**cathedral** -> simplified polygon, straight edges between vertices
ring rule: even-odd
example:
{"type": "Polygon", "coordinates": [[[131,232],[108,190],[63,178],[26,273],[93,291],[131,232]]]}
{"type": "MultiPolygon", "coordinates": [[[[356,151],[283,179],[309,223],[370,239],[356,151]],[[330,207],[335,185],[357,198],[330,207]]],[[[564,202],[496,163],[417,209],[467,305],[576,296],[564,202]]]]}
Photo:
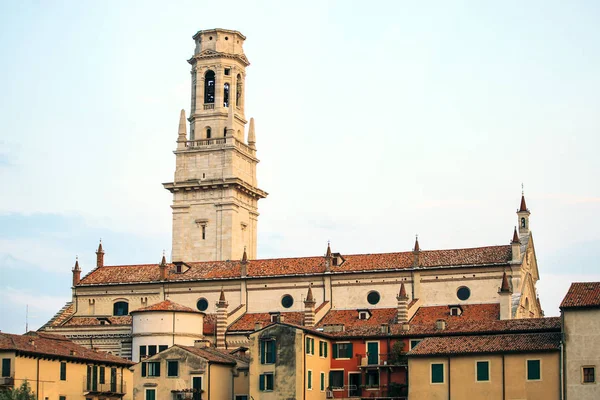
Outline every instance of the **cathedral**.
{"type": "Polygon", "coordinates": [[[381,316],[380,324],[407,324],[420,312],[446,306],[450,316],[458,317],[464,312],[485,312],[490,319],[504,320],[542,317],[543,313],[536,292],[539,275],[530,223],[530,214],[523,195],[516,213],[517,228],[509,235],[513,223],[507,220],[507,245],[439,250],[421,249],[418,240],[393,253],[355,254],[324,246],[322,255],[261,260],[257,255],[258,202],[269,194],[257,185],[257,134],[253,119],[245,119],[246,69],[250,64],[242,48],[246,37],[236,30],[213,29],[196,32],[194,53],[188,62],[191,66],[191,102],[189,116],[181,111],[175,146],[176,161],[174,179],[162,185],[172,194],[172,263],[164,258],[156,264],[128,265],[105,265],[103,243],[98,246],[96,267],[83,278],[77,261],[72,271],[72,299],[39,330],[64,335],[80,345],[106,351],[136,361],[176,345],[192,346],[199,340],[211,346],[230,349],[247,346],[249,334],[272,323],[286,322],[319,330],[344,329],[344,325],[364,324],[375,315],[381,316]]]}

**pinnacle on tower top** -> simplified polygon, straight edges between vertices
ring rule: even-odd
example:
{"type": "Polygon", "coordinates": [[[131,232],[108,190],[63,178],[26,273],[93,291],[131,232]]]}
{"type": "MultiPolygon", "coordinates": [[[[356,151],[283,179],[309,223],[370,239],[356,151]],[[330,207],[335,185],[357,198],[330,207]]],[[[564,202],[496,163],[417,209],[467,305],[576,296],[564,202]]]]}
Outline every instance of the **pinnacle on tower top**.
{"type": "Polygon", "coordinates": [[[312,292],[312,288],[310,285],[308,291],[307,296],[305,302],[313,302],[314,300],[313,294],[312,292]]]}
{"type": "Polygon", "coordinates": [[[244,246],[244,250],[241,262],[243,263],[247,263],[248,259],[247,257],[246,246],[244,246]]]}
{"type": "Polygon", "coordinates": [[[81,271],[78,261],[78,256],[76,256],[76,261],[74,267],[72,271],[81,271]]]}
{"type": "Polygon", "coordinates": [[[96,254],[103,253],[104,253],[102,243],[102,239],[100,239],[98,248],[96,254]]]}
{"type": "Polygon", "coordinates": [[[415,244],[413,250],[415,252],[420,252],[420,248],[418,240],[418,235],[417,233],[415,240],[415,244]]]}
{"type": "Polygon", "coordinates": [[[224,291],[225,290],[221,289],[219,301],[219,303],[224,303],[226,301],[224,291]]]}
{"type": "Polygon", "coordinates": [[[518,235],[516,226],[515,225],[513,236],[511,243],[520,243],[520,240],[518,235]]]}
{"type": "Polygon", "coordinates": [[[401,285],[398,297],[400,299],[406,299],[408,298],[405,287],[404,282],[402,282],[401,285]]]}
{"type": "Polygon", "coordinates": [[[255,125],[254,118],[250,118],[248,134],[248,138],[247,142],[250,147],[255,148],[256,141],[255,130],[255,125]]]}
{"type": "Polygon", "coordinates": [[[500,292],[502,293],[510,293],[511,291],[506,272],[503,273],[501,288],[500,287],[500,292]]]}
{"type": "Polygon", "coordinates": [[[523,193],[522,195],[520,205],[519,212],[528,212],[529,210],[527,208],[525,198],[523,193]]]}

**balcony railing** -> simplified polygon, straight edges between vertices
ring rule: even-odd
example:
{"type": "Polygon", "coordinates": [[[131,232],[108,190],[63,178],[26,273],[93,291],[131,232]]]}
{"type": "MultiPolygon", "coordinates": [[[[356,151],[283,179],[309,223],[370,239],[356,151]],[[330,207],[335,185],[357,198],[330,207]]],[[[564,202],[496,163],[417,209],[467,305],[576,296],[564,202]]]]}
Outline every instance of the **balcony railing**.
{"type": "Polygon", "coordinates": [[[126,382],[114,382],[102,383],[90,381],[85,376],[83,379],[83,391],[86,393],[116,394],[126,394],[126,382]]]}
{"type": "Polygon", "coordinates": [[[14,377],[0,377],[0,386],[4,387],[13,386],[14,386],[14,377]]]}
{"type": "Polygon", "coordinates": [[[407,366],[407,358],[405,354],[391,353],[381,353],[379,354],[368,353],[364,354],[358,354],[359,358],[359,363],[360,367],[382,367],[380,366],[396,367],[407,366]]]}
{"type": "Polygon", "coordinates": [[[226,137],[221,137],[217,138],[203,139],[187,141],[185,145],[187,149],[200,149],[218,145],[227,145],[234,146],[246,153],[253,156],[255,155],[255,150],[251,148],[247,145],[234,137],[230,136],[226,137]]]}

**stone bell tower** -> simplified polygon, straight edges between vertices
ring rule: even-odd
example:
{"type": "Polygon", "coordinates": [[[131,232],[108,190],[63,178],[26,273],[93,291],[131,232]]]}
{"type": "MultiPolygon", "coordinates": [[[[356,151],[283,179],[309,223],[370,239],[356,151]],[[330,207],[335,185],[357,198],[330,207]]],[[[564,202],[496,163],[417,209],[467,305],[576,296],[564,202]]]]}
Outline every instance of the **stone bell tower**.
{"type": "Polygon", "coordinates": [[[240,32],[222,29],[201,30],[193,36],[196,44],[194,54],[188,61],[191,65],[191,102],[188,137],[185,111],[181,111],[176,151],[176,168],[173,182],[163,184],[173,195],[172,261],[195,261],[240,260],[246,247],[250,259],[256,259],[257,236],[258,200],[266,197],[267,193],[257,188],[256,167],[259,161],[256,157],[256,139],[253,119],[250,120],[248,134],[246,140],[244,105],[246,68],[249,64],[242,47],[245,37],[240,32]]]}

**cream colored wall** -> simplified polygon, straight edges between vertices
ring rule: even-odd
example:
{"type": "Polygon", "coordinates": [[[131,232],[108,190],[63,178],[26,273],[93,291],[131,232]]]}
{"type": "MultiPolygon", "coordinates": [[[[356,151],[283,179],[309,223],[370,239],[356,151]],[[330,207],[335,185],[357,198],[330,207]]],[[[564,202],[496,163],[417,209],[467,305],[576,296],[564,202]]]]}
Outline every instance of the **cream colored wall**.
{"type": "Polygon", "coordinates": [[[312,390],[308,390],[308,384],[304,384],[305,392],[305,400],[323,400],[326,398],[326,394],[325,390],[321,391],[320,388],[320,373],[325,372],[325,389],[328,385],[329,373],[331,358],[331,343],[327,340],[311,335],[304,335],[304,339],[303,343],[305,344],[306,336],[315,340],[315,354],[313,355],[306,354],[305,361],[305,370],[304,372],[307,380],[308,374],[306,371],[312,370],[312,390]],[[328,347],[328,357],[319,357],[319,341],[323,341],[327,343],[328,347]]]}
{"type": "Polygon", "coordinates": [[[237,376],[234,376],[234,395],[233,400],[235,399],[235,395],[244,395],[249,396],[250,390],[250,386],[249,388],[250,383],[249,370],[248,368],[244,369],[238,369],[237,376]]]}
{"type": "MultiPolygon", "coordinates": [[[[69,399],[77,398],[79,399],[84,397],[84,386],[86,381],[87,371],[87,364],[81,363],[67,362],[66,375],[66,381],[60,381],[60,360],[54,360],[40,359],[21,357],[15,357],[14,368],[15,387],[20,386],[24,380],[28,380],[33,392],[38,393],[40,399],[48,398],[51,399],[57,399],[61,396],[65,396],[69,399]]],[[[125,383],[126,393],[123,399],[128,400],[133,399],[132,392],[132,373],[125,367],[117,367],[117,382],[120,386],[120,378],[122,374],[125,383]]],[[[106,371],[105,379],[108,384],[110,381],[110,367],[105,365],[106,371]]]]}
{"type": "Polygon", "coordinates": [[[569,310],[563,311],[565,339],[565,358],[566,400],[589,399],[600,399],[600,309],[588,309],[586,310],[569,310]],[[582,366],[595,366],[596,370],[596,383],[590,384],[582,384],[582,366]]]}
{"type": "Polygon", "coordinates": [[[321,304],[324,299],[322,281],[318,278],[310,280],[305,278],[291,277],[287,278],[266,280],[252,280],[248,281],[248,312],[265,312],[278,311],[282,312],[295,311],[304,311],[304,303],[308,290],[309,285],[312,283],[313,287],[312,291],[317,305],[321,304]],[[291,295],[294,299],[294,304],[289,308],[284,308],[281,304],[281,298],[287,294],[291,295]]]}
{"type": "Polygon", "coordinates": [[[210,367],[210,400],[233,400],[233,384],[232,367],[216,364],[212,364],[210,367]]]}
{"type": "Polygon", "coordinates": [[[552,353],[513,354],[505,354],[504,367],[504,385],[503,378],[502,355],[474,355],[455,357],[450,358],[450,372],[448,368],[448,358],[418,358],[414,357],[409,359],[409,398],[439,400],[448,399],[448,385],[450,381],[451,398],[464,399],[470,398],[477,399],[487,399],[502,398],[502,391],[504,386],[506,399],[536,399],[553,400],[559,398],[559,355],[557,351],[552,353]],[[526,381],[526,363],[528,359],[541,359],[541,381],[526,381]],[[490,361],[490,382],[476,382],[476,361],[490,361]],[[444,363],[444,384],[431,384],[431,363],[444,363]]]}

